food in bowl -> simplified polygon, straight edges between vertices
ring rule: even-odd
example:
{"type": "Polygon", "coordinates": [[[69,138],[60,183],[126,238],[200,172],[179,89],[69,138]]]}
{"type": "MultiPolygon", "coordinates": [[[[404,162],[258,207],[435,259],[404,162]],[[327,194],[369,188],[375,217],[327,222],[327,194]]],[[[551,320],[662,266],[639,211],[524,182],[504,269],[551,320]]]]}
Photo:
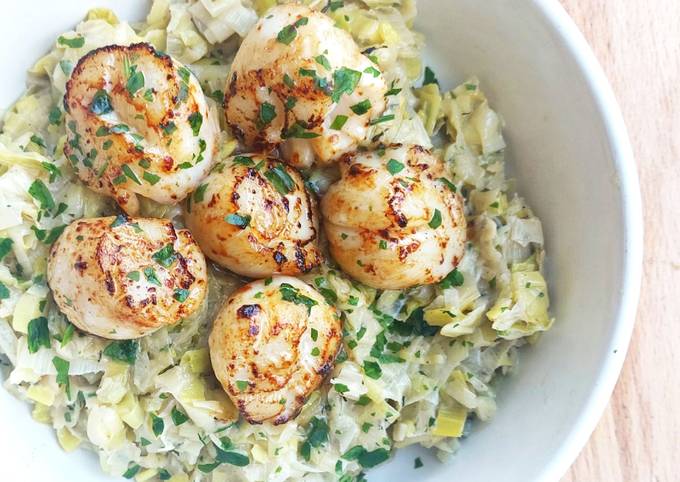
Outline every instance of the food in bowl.
{"type": "Polygon", "coordinates": [[[544,254],[541,224],[504,178],[502,120],[490,107],[476,78],[444,91],[429,67],[422,76],[422,37],[411,29],[416,3],[406,0],[388,7],[347,1],[303,6],[155,0],[145,22],[132,26],[105,9],[93,9],[74,31],[59,36],[54,49],[31,68],[29,89],[6,114],[0,136],[0,183],[6,206],[0,221],[0,350],[7,362],[7,387],[32,404],[35,420],[52,425],[65,451],[82,446],[96,451],[105,472],[139,480],[282,480],[315,477],[348,481],[388,459],[395,448],[421,443],[445,461],[470,431],[472,419],[489,420],[495,409],[493,380],[515,367],[518,349],[551,327],[547,287],[541,271],[544,254]]]}

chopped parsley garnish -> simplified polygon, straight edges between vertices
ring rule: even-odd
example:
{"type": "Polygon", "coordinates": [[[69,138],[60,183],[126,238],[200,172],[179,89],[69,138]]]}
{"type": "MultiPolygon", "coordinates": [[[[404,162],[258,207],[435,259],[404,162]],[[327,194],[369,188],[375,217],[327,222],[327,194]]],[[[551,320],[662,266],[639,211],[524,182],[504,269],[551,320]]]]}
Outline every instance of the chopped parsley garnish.
{"type": "Polygon", "coordinates": [[[347,386],[347,385],[341,383],[337,383],[333,385],[335,386],[334,387],[337,392],[341,394],[345,393],[349,391],[349,389],[347,386]]]}
{"type": "Polygon", "coordinates": [[[435,84],[439,85],[439,83],[434,73],[429,67],[425,67],[424,74],[423,86],[426,85],[431,84],[435,84]]]}
{"type": "Polygon", "coordinates": [[[126,164],[121,165],[121,169],[126,177],[130,179],[137,184],[141,185],[141,182],[136,175],[132,169],[126,164]]]}
{"type": "Polygon", "coordinates": [[[70,363],[69,361],[59,357],[60,356],[56,356],[52,358],[52,362],[57,372],[56,377],[56,381],[59,386],[64,386],[69,400],[71,399],[70,388],[70,382],[68,374],[69,373],[70,363]]]}
{"type": "Polygon", "coordinates": [[[440,287],[444,289],[452,287],[458,287],[464,285],[464,277],[462,273],[456,268],[448,274],[439,284],[440,287]]]}
{"type": "Polygon", "coordinates": [[[317,330],[314,328],[312,328],[310,334],[311,337],[313,341],[317,341],[318,337],[318,330],[317,330]]]}
{"type": "Polygon", "coordinates": [[[320,65],[324,67],[327,70],[331,70],[331,66],[326,56],[322,54],[315,57],[315,61],[320,65]]]}
{"type": "Polygon", "coordinates": [[[129,127],[125,124],[118,124],[110,128],[110,132],[114,134],[122,133],[126,133],[130,131],[129,127]]]}
{"type": "Polygon", "coordinates": [[[143,175],[143,179],[147,182],[152,185],[154,185],[158,182],[159,182],[160,178],[159,176],[154,174],[147,171],[144,171],[143,175]]]}
{"type": "Polygon", "coordinates": [[[277,115],[275,107],[271,104],[267,102],[263,102],[260,106],[258,119],[257,123],[260,130],[263,129],[269,125],[277,115]]]}
{"type": "Polygon", "coordinates": [[[127,223],[128,219],[124,214],[118,214],[115,218],[113,222],[111,223],[110,227],[113,228],[120,226],[127,223]]]}
{"type": "Polygon", "coordinates": [[[311,351],[311,355],[314,356],[319,356],[320,352],[319,348],[318,347],[314,347],[311,351]]]}
{"type": "Polygon", "coordinates": [[[342,67],[334,71],[333,76],[333,90],[331,94],[331,98],[334,102],[338,102],[340,98],[343,94],[351,94],[357,86],[361,76],[361,72],[344,67],[342,67]]]}
{"type": "Polygon", "coordinates": [[[441,177],[437,179],[444,184],[448,189],[455,193],[457,192],[457,188],[456,187],[451,181],[444,177],[441,177]]]}
{"type": "Polygon", "coordinates": [[[130,68],[128,74],[129,75],[126,84],[126,88],[130,95],[133,95],[142,88],[144,87],[145,81],[143,73],[137,70],[136,66],[132,65],[130,68]]]}
{"type": "MultiPolygon", "coordinates": [[[[102,146],[104,151],[108,150],[112,145],[112,140],[106,140],[103,144],[102,146]]],[[[108,160],[107,163],[105,164],[108,164],[108,160]]],[[[103,174],[103,171],[102,172],[103,174]]],[[[101,177],[101,174],[100,175],[101,177]]]]}
{"type": "Polygon", "coordinates": [[[71,48],[80,48],[84,45],[85,41],[84,37],[79,36],[72,38],[67,38],[63,36],[58,36],[58,44],[64,46],[71,48]]]}
{"type": "Polygon", "coordinates": [[[0,238],[0,261],[8,254],[10,253],[12,249],[13,241],[11,238],[0,238]]]}
{"type": "Polygon", "coordinates": [[[294,82],[292,78],[286,73],[283,77],[283,82],[287,87],[292,88],[294,87],[294,82]]]}
{"type": "Polygon", "coordinates": [[[139,472],[141,470],[141,466],[137,464],[131,464],[122,476],[126,479],[131,479],[135,477],[139,472]]]}
{"type": "Polygon", "coordinates": [[[330,0],[328,6],[331,12],[333,12],[338,9],[343,7],[344,5],[344,1],[342,0],[330,0]]]}
{"type": "Polygon", "coordinates": [[[363,70],[364,74],[365,73],[371,74],[372,76],[376,77],[380,76],[380,71],[375,68],[376,67],[370,66],[363,70]]]}
{"type": "Polygon", "coordinates": [[[105,126],[100,126],[95,133],[97,137],[101,137],[106,136],[110,134],[110,130],[105,126]]]}
{"type": "Polygon", "coordinates": [[[205,192],[208,186],[208,183],[203,183],[197,187],[193,194],[193,200],[195,203],[199,203],[203,201],[204,200],[205,192]]]}
{"type": "Polygon", "coordinates": [[[361,395],[357,401],[355,403],[360,406],[365,406],[372,402],[371,401],[370,397],[364,394],[365,395],[361,395]]]}
{"type": "Polygon", "coordinates": [[[423,463],[420,457],[416,457],[414,461],[414,469],[417,469],[423,467],[424,464],[423,463]]]}
{"type": "Polygon", "coordinates": [[[354,113],[358,115],[362,115],[366,113],[370,110],[371,106],[370,100],[366,99],[356,104],[351,106],[350,108],[354,113]]]}
{"type": "Polygon", "coordinates": [[[152,422],[151,427],[152,425],[152,430],[155,436],[157,437],[163,433],[165,427],[163,419],[152,413],[150,415],[152,422]]]}
{"type": "Polygon", "coordinates": [[[469,91],[475,91],[477,88],[478,87],[474,84],[472,84],[466,83],[465,86],[466,90],[469,91]]]}
{"type": "Polygon", "coordinates": [[[139,281],[140,279],[140,272],[138,271],[132,271],[128,273],[127,273],[126,277],[134,281],[139,281]]]}
{"type": "Polygon", "coordinates": [[[177,129],[176,124],[172,121],[170,121],[164,124],[160,124],[160,126],[163,131],[165,135],[170,135],[176,131],[177,129]]]}
{"type": "Polygon", "coordinates": [[[217,447],[217,454],[216,458],[217,462],[222,463],[233,465],[239,467],[243,467],[248,465],[250,461],[248,456],[235,451],[229,450],[223,450],[217,447]]]}
{"type": "Polygon", "coordinates": [[[39,317],[29,321],[27,332],[27,345],[30,353],[36,353],[41,347],[50,348],[50,336],[47,318],[43,317],[39,317]]]}
{"type": "Polygon", "coordinates": [[[143,270],[145,277],[148,282],[157,286],[161,286],[161,283],[157,276],[155,269],[151,267],[148,267],[143,270]]]}
{"type": "Polygon", "coordinates": [[[300,68],[299,71],[300,76],[316,78],[316,72],[314,69],[310,69],[300,68]]]}
{"type": "Polygon", "coordinates": [[[326,421],[319,417],[312,417],[308,426],[306,441],[301,445],[301,454],[306,461],[310,461],[311,452],[311,448],[317,448],[321,447],[328,442],[329,427],[326,421]]]}
{"type": "Polygon", "coordinates": [[[177,407],[173,407],[172,411],[171,412],[171,417],[174,424],[176,426],[182,425],[184,423],[189,420],[189,417],[182,411],[180,411],[177,407]]]}
{"type": "Polygon", "coordinates": [[[385,240],[380,240],[379,243],[379,248],[383,250],[386,250],[388,247],[387,241],[385,240]]]}
{"type": "Polygon", "coordinates": [[[148,102],[152,102],[153,100],[153,89],[146,89],[143,95],[143,98],[148,102]]]}
{"type": "Polygon", "coordinates": [[[344,126],[348,119],[348,116],[344,115],[337,115],[334,119],[330,126],[331,129],[336,130],[341,130],[343,126],[344,126]]]}
{"type": "Polygon", "coordinates": [[[350,461],[355,460],[364,468],[371,468],[385,461],[390,457],[390,451],[384,448],[379,448],[372,451],[368,451],[362,446],[358,445],[353,447],[343,454],[342,458],[350,461]]]}
{"type": "Polygon", "coordinates": [[[244,230],[250,223],[251,219],[251,215],[242,215],[234,213],[235,214],[230,214],[225,217],[225,221],[230,224],[234,225],[244,230]]]}
{"type": "Polygon", "coordinates": [[[301,138],[306,139],[319,137],[320,134],[313,132],[308,131],[306,126],[300,121],[298,121],[290,127],[283,133],[282,138],[301,138]]]}
{"type": "Polygon", "coordinates": [[[241,380],[237,380],[236,383],[236,385],[239,391],[242,392],[246,390],[248,388],[249,384],[247,381],[241,380]]]}
{"type": "Polygon", "coordinates": [[[40,137],[36,135],[31,135],[30,140],[31,142],[44,149],[46,149],[46,145],[43,139],[40,137]]]}
{"type": "Polygon", "coordinates": [[[254,165],[254,161],[251,157],[238,155],[233,158],[233,163],[236,165],[240,165],[244,166],[251,167],[254,165]]]}
{"type": "Polygon", "coordinates": [[[390,174],[394,175],[400,172],[405,168],[404,164],[394,159],[390,159],[387,163],[386,167],[387,167],[388,172],[390,172],[390,174]]]}
{"type": "Polygon", "coordinates": [[[370,125],[374,125],[393,120],[396,116],[393,114],[386,114],[388,115],[383,115],[377,118],[370,121],[369,123],[370,125]]]}
{"type": "Polygon", "coordinates": [[[265,171],[264,175],[274,186],[280,194],[285,195],[292,191],[295,187],[295,182],[282,165],[277,165],[265,171]]]}
{"type": "Polygon", "coordinates": [[[103,351],[103,355],[113,360],[120,361],[132,365],[135,363],[138,351],[138,342],[133,340],[122,340],[111,342],[103,351]]]}
{"type": "Polygon", "coordinates": [[[282,283],[279,288],[280,293],[283,300],[289,302],[300,305],[303,305],[307,307],[308,314],[311,313],[312,307],[318,304],[315,300],[304,295],[302,295],[298,289],[287,283],[282,283]]]}
{"type": "Polygon", "coordinates": [[[39,204],[41,209],[46,210],[51,210],[55,207],[55,203],[53,198],[50,192],[44,183],[40,179],[36,179],[31,185],[28,190],[28,192],[39,204]]]}
{"type": "Polygon", "coordinates": [[[297,102],[297,98],[292,96],[288,96],[286,100],[284,106],[286,110],[292,110],[295,106],[297,102]]]}
{"type": "Polygon", "coordinates": [[[172,243],[169,243],[152,255],[152,259],[165,268],[169,268],[173,264],[177,257],[177,256],[172,243]]]}
{"type": "Polygon", "coordinates": [[[194,136],[198,136],[203,122],[203,117],[201,113],[196,111],[189,115],[188,120],[192,130],[194,136]]]}
{"type": "Polygon", "coordinates": [[[382,371],[380,365],[376,362],[371,361],[369,360],[365,360],[363,366],[363,368],[366,375],[367,376],[373,379],[378,379],[382,376],[382,371]]]}
{"type": "Polygon", "coordinates": [[[442,219],[441,212],[437,209],[435,209],[432,217],[428,224],[430,228],[434,229],[438,228],[441,224],[442,223],[442,219]]]}
{"type": "Polygon", "coordinates": [[[112,111],[111,100],[107,92],[103,89],[99,89],[94,95],[90,104],[89,108],[92,113],[96,115],[101,115],[106,114],[112,111]]]}
{"type": "Polygon", "coordinates": [[[186,289],[176,289],[173,295],[174,299],[181,303],[185,301],[188,297],[190,292],[186,289]]]}
{"type": "Polygon", "coordinates": [[[390,96],[396,95],[400,93],[402,89],[400,88],[391,88],[385,93],[385,97],[390,96]]]}
{"type": "Polygon", "coordinates": [[[290,25],[285,26],[277,35],[277,41],[286,45],[288,45],[296,38],[297,34],[297,28],[304,25],[308,23],[308,17],[302,17],[290,25]]]}
{"type": "Polygon", "coordinates": [[[55,107],[50,110],[48,117],[49,123],[53,125],[57,125],[61,122],[62,116],[62,114],[59,108],[55,106],[55,107]]]}
{"type": "Polygon", "coordinates": [[[9,290],[4,283],[0,281],[0,300],[8,299],[10,296],[10,292],[9,290]]]}
{"type": "Polygon", "coordinates": [[[62,175],[61,171],[56,165],[51,162],[45,161],[41,161],[41,165],[49,174],[49,182],[51,183],[55,181],[57,177],[61,177],[62,175]]]}

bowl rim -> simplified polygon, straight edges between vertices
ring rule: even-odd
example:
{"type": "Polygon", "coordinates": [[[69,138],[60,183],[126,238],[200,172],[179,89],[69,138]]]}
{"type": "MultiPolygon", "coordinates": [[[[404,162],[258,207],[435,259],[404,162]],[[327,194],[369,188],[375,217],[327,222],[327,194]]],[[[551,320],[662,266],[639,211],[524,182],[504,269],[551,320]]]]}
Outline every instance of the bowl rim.
{"type": "Polygon", "coordinates": [[[594,385],[569,433],[564,439],[554,457],[539,473],[536,481],[557,481],[566,473],[588,441],[608,404],[625,360],[635,322],[641,285],[643,246],[643,221],[640,188],[637,168],[622,113],[610,84],[592,49],[575,23],[558,0],[533,0],[538,12],[557,35],[575,61],[604,125],[606,136],[618,178],[623,227],[624,254],[622,260],[622,273],[618,294],[618,310],[613,314],[614,322],[607,346],[604,360],[599,368],[594,385]]]}

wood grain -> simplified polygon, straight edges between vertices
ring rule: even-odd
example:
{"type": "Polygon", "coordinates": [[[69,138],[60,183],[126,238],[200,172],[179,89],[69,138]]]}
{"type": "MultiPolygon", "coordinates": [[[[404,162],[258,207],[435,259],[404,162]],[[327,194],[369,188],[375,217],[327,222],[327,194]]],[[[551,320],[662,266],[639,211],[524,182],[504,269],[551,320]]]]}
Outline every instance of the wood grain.
{"type": "Polygon", "coordinates": [[[560,0],[588,40],[606,71],[621,106],[633,145],[641,182],[645,222],[645,250],[641,298],[636,327],[623,371],[609,406],[588,444],[562,482],[610,481],[667,482],[680,480],[680,472],[677,468],[680,445],[680,347],[680,284],[680,0],[560,0]]]}

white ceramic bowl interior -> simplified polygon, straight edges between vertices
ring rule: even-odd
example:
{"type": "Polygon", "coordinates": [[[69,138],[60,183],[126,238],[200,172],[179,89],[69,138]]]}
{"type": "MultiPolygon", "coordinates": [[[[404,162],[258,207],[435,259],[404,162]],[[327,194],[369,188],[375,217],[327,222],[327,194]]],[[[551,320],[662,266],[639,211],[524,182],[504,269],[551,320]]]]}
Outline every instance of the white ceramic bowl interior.
{"type": "MultiPolygon", "coordinates": [[[[544,223],[548,256],[548,269],[555,326],[537,345],[523,351],[518,373],[503,382],[499,390],[499,410],[492,423],[478,425],[451,464],[441,465],[425,451],[401,451],[394,461],[369,474],[370,481],[443,480],[520,482],[558,479],[577,455],[602,413],[618,375],[630,337],[638,295],[641,261],[641,215],[636,171],[621,116],[610,89],[589,48],[562,8],[554,0],[430,0],[421,2],[417,27],[427,35],[427,63],[434,68],[443,87],[448,88],[472,74],[478,75],[493,107],[505,117],[511,175],[517,179],[517,187],[544,223]],[[413,461],[417,453],[426,465],[414,472],[413,461]]],[[[148,4],[136,0],[27,0],[7,3],[0,18],[0,56],[4,67],[0,82],[0,107],[7,107],[23,90],[26,69],[49,47],[59,33],[74,26],[90,6],[107,6],[126,19],[142,19],[148,4]]],[[[66,455],[59,449],[51,429],[33,422],[27,406],[0,389],[0,426],[1,480],[73,482],[111,480],[100,473],[95,455],[84,451],[66,455]]]]}

